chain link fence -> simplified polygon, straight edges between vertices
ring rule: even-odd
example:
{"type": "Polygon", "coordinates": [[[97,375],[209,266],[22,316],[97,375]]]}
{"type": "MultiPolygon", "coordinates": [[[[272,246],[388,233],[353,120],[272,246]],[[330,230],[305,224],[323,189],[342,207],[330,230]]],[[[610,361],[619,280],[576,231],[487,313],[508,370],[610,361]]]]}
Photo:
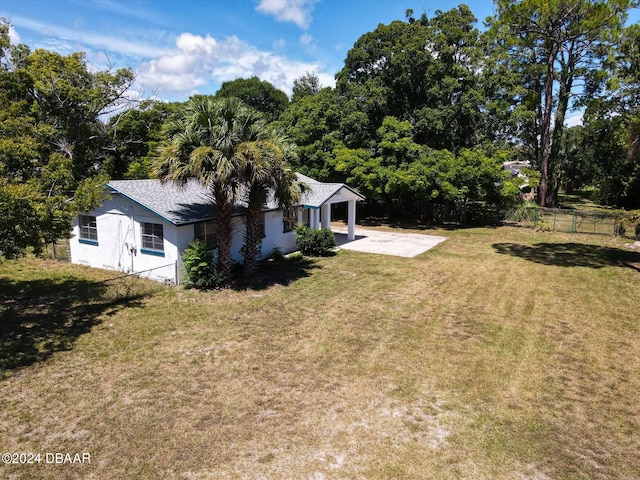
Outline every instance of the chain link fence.
{"type": "Polygon", "coordinates": [[[504,218],[506,224],[534,228],[542,230],[559,232],[619,236],[630,238],[637,238],[640,234],[640,222],[631,223],[625,222],[621,216],[613,212],[580,210],[574,209],[546,208],[535,206],[521,206],[507,212],[504,218]]]}

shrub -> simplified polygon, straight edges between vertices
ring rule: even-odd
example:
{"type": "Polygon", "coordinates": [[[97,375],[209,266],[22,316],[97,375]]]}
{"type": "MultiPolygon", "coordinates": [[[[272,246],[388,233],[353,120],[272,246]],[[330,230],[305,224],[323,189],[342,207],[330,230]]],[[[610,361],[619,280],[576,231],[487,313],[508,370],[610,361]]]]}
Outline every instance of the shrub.
{"type": "Polygon", "coordinates": [[[540,207],[535,202],[527,201],[514,207],[507,212],[505,216],[506,221],[518,223],[536,223],[541,216],[540,211],[540,207]]]}
{"type": "Polygon", "coordinates": [[[618,213],[616,220],[616,227],[615,231],[616,235],[623,237],[628,236],[633,237],[638,240],[640,240],[640,210],[632,210],[630,211],[623,211],[618,213]]]}
{"type": "Polygon", "coordinates": [[[277,246],[274,246],[270,252],[268,256],[268,258],[273,260],[276,261],[282,260],[284,258],[284,254],[282,250],[282,249],[277,246]]]}
{"type": "Polygon", "coordinates": [[[225,279],[224,275],[213,267],[213,253],[206,244],[199,240],[193,240],[187,247],[182,255],[183,261],[188,279],[187,286],[205,290],[206,289],[219,288],[225,283],[225,279]]]}
{"type": "Polygon", "coordinates": [[[333,253],[333,249],[336,245],[334,234],[329,228],[324,228],[319,230],[310,228],[304,225],[298,225],[296,228],[296,238],[297,246],[304,255],[311,256],[326,256],[333,253]]]}

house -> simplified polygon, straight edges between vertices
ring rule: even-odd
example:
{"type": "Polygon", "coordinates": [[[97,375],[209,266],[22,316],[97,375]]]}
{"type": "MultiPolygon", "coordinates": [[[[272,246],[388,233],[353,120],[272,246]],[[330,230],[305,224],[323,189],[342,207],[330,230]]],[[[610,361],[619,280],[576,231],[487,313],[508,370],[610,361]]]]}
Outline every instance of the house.
{"type": "Polygon", "coordinates": [[[531,163],[528,161],[510,161],[503,163],[503,168],[511,174],[512,178],[516,177],[522,179],[522,183],[518,186],[521,192],[520,197],[526,201],[531,201],[535,199],[536,193],[535,189],[532,189],[529,183],[529,178],[523,170],[527,169],[531,169],[531,163]]]}
{"type": "MultiPolygon", "coordinates": [[[[207,195],[207,189],[194,179],[182,187],[169,182],[163,184],[158,180],[112,180],[105,186],[109,196],[102,205],[74,218],[70,245],[71,263],[136,274],[171,284],[179,284],[182,264],[181,255],[190,242],[197,238],[214,247],[216,243],[212,204],[207,195]]],[[[355,239],[355,221],[356,203],[365,197],[343,183],[323,183],[298,173],[297,180],[308,185],[309,189],[295,208],[297,223],[304,223],[313,228],[330,227],[332,203],[348,203],[348,237],[355,239]]],[[[275,202],[271,201],[264,207],[264,229],[261,254],[265,258],[275,247],[286,253],[296,250],[294,225],[275,202]]],[[[244,206],[238,202],[233,220],[232,258],[240,262],[244,231],[244,206]]]]}

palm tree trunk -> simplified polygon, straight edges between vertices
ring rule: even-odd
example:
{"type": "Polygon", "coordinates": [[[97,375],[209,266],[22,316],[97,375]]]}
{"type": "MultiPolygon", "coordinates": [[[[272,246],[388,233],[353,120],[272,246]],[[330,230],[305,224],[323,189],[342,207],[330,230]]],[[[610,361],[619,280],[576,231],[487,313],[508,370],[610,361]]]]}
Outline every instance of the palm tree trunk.
{"type": "Polygon", "coordinates": [[[228,201],[226,192],[217,188],[214,192],[215,205],[216,213],[215,220],[217,232],[218,247],[217,268],[227,279],[230,275],[231,269],[231,249],[233,229],[232,228],[232,206],[228,201]]]}
{"type": "Polygon", "coordinates": [[[246,214],[246,225],[243,257],[244,263],[243,270],[243,274],[245,277],[249,277],[254,274],[257,268],[257,261],[259,253],[261,240],[261,236],[259,231],[261,226],[261,209],[255,208],[250,205],[246,214]]]}

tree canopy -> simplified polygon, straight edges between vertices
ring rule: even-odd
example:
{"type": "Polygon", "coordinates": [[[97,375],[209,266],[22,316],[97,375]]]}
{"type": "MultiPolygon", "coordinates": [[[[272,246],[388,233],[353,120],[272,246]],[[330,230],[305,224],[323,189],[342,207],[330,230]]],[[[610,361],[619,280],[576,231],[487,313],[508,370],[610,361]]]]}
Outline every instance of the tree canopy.
{"type": "Polygon", "coordinates": [[[261,81],[258,77],[254,76],[247,79],[240,78],[231,81],[223,82],[215,96],[219,98],[228,97],[234,97],[239,99],[249,106],[262,113],[267,122],[276,120],[289,103],[286,93],[276,88],[270,83],[266,81],[261,81]]]}
{"type": "Polygon", "coordinates": [[[110,139],[108,125],[101,120],[106,116],[115,114],[128,105],[127,93],[134,79],[131,70],[95,71],[87,65],[84,54],[76,53],[65,56],[45,50],[30,51],[25,45],[12,46],[8,40],[8,24],[0,20],[0,191],[2,219],[0,223],[0,251],[7,257],[18,255],[28,246],[39,252],[44,244],[54,242],[69,235],[71,219],[77,212],[87,210],[98,201],[97,187],[105,183],[103,164],[107,154],[110,139]]]}

